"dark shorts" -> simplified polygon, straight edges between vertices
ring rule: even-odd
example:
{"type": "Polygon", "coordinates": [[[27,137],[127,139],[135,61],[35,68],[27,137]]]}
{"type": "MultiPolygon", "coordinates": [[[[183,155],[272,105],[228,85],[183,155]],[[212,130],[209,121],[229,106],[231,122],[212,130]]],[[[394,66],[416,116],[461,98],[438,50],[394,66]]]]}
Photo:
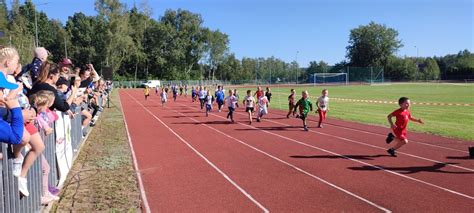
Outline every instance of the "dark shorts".
{"type": "Polygon", "coordinates": [[[206,110],[211,110],[212,109],[212,105],[206,104],[206,110]]]}
{"type": "Polygon", "coordinates": [[[254,107],[246,107],[246,112],[253,112],[254,111],[254,107]]]}
{"type": "Polygon", "coordinates": [[[224,104],[224,100],[217,100],[218,105],[223,105],[224,104]]]}

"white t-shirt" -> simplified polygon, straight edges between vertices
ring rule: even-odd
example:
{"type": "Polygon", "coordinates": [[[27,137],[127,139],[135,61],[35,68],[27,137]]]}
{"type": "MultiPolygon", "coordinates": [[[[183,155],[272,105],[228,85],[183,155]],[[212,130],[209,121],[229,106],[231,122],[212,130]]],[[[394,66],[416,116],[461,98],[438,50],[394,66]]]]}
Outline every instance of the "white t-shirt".
{"type": "Polygon", "coordinates": [[[245,106],[248,107],[254,107],[255,99],[253,96],[247,96],[244,98],[245,102],[245,106]]]}
{"type": "Polygon", "coordinates": [[[258,104],[260,108],[264,107],[266,108],[267,106],[268,100],[266,96],[261,96],[258,102],[258,104]]]}
{"type": "Polygon", "coordinates": [[[326,111],[328,108],[329,101],[329,97],[327,96],[320,96],[317,101],[320,109],[324,111],[326,111]]]}
{"type": "Polygon", "coordinates": [[[228,96],[226,99],[228,100],[226,100],[227,104],[228,107],[235,108],[236,106],[237,99],[236,98],[233,94],[232,96],[228,96]]]}
{"type": "Polygon", "coordinates": [[[268,98],[265,96],[261,96],[258,102],[259,108],[259,112],[262,114],[268,114],[267,104],[268,102],[268,98]]]}
{"type": "MultiPolygon", "coordinates": [[[[8,75],[7,74],[6,79],[8,82],[16,84],[16,81],[14,76],[12,75],[8,75]]],[[[10,89],[5,89],[3,90],[4,96],[4,97],[8,97],[6,96],[10,93],[10,89]]],[[[1,73],[0,73],[0,74],[4,75],[1,73]]]]}
{"type": "Polygon", "coordinates": [[[208,105],[212,105],[212,96],[210,95],[209,94],[206,98],[206,104],[208,105]]]}
{"type": "Polygon", "coordinates": [[[161,99],[164,101],[168,100],[167,99],[167,95],[165,91],[163,90],[161,94],[161,99]]]}
{"type": "Polygon", "coordinates": [[[207,92],[206,90],[200,90],[199,93],[199,98],[202,99],[206,98],[207,92]]]}

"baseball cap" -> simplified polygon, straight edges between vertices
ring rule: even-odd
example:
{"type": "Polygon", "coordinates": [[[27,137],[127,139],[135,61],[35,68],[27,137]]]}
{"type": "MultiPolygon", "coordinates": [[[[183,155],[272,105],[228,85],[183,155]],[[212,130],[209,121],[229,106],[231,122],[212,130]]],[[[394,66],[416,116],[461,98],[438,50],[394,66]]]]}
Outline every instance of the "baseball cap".
{"type": "Polygon", "coordinates": [[[61,62],[58,64],[63,65],[68,65],[72,66],[73,65],[71,60],[67,58],[63,58],[61,62]]]}
{"type": "Polygon", "coordinates": [[[12,90],[18,88],[18,85],[14,83],[8,82],[5,76],[1,72],[0,74],[0,88],[8,89],[12,90]]]}

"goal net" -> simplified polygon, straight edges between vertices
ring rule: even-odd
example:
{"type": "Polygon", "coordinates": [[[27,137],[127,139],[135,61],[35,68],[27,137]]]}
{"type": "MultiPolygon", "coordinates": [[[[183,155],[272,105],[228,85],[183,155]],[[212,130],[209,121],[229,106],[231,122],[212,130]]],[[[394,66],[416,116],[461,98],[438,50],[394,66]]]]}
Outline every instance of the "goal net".
{"type": "Polygon", "coordinates": [[[347,73],[315,73],[310,76],[310,83],[317,84],[348,84],[349,79],[348,78],[347,73]]]}

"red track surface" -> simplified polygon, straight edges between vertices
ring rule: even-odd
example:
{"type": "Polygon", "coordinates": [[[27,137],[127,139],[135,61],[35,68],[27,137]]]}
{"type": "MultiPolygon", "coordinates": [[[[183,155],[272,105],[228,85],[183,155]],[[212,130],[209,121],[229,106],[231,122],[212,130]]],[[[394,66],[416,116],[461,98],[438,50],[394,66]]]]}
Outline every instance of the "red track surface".
{"type": "Polygon", "coordinates": [[[208,118],[199,107],[199,103],[191,103],[190,98],[179,97],[177,102],[169,101],[163,109],[158,96],[152,96],[145,102],[142,90],[120,90],[120,97],[148,203],[152,212],[257,212],[266,211],[289,212],[379,212],[387,211],[402,212],[474,212],[474,161],[468,158],[467,147],[474,145],[473,141],[462,141],[423,134],[410,133],[409,138],[411,142],[400,150],[397,158],[391,157],[384,151],[389,147],[385,143],[386,128],[329,119],[324,129],[316,129],[314,121],[309,123],[310,132],[303,132],[300,119],[286,119],[283,111],[270,109],[270,113],[259,123],[255,122],[250,126],[241,107],[234,113],[237,123],[231,124],[226,120],[227,108],[220,113],[215,108],[208,118]]]}

